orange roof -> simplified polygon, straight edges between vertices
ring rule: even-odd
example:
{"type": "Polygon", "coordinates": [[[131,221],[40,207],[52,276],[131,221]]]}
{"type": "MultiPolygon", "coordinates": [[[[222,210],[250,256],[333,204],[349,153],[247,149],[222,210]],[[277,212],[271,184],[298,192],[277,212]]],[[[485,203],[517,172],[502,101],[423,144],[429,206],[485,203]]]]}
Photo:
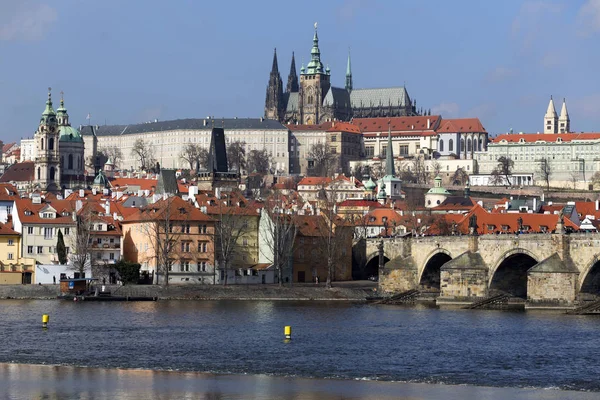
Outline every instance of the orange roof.
{"type": "Polygon", "coordinates": [[[19,232],[14,231],[10,225],[8,224],[6,224],[0,223],[0,235],[7,235],[11,236],[20,235],[19,232]]]}
{"type": "Polygon", "coordinates": [[[578,133],[544,134],[504,134],[498,136],[491,141],[494,143],[500,143],[502,140],[510,143],[519,143],[521,140],[527,143],[532,143],[540,141],[543,142],[555,143],[559,139],[563,142],[577,141],[596,140],[600,140],[600,133],[578,133]]]}
{"type": "Polygon", "coordinates": [[[153,190],[157,185],[157,179],[128,178],[115,178],[110,180],[111,187],[115,187],[119,186],[121,188],[135,186],[139,186],[141,190],[153,190]]]}
{"type": "Polygon", "coordinates": [[[170,210],[169,218],[173,221],[213,222],[211,217],[203,213],[188,202],[179,197],[175,196],[167,199],[162,199],[152,204],[136,209],[136,212],[125,218],[122,223],[142,222],[151,221],[158,221],[165,218],[166,209],[170,210]]]}
{"type": "Polygon", "coordinates": [[[74,224],[72,213],[75,212],[74,202],[67,200],[52,200],[50,203],[45,201],[40,204],[33,204],[32,200],[28,198],[15,200],[16,207],[19,219],[22,223],[31,224],[74,224]],[[50,219],[48,218],[41,218],[38,213],[47,206],[50,206],[56,210],[57,214],[57,218],[50,219]],[[69,212],[70,216],[62,216],[63,211],[69,212]],[[32,215],[26,215],[27,210],[32,215]]]}
{"type": "Polygon", "coordinates": [[[364,223],[369,226],[382,226],[387,223],[389,226],[393,226],[394,223],[398,225],[402,223],[402,218],[399,213],[389,208],[379,208],[371,211],[363,217],[365,218],[364,223]],[[385,222],[383,221],[385,217],[385,222]]]}
{"type": "Polygon", "coordinates": [[[485,129],[478,118],[464,118],[460,119],[444,119],[441,124],[437,131],[439,133],[448,133],[446,132],[457,133],[480,132],[486,133],[485,129]]]}
{"type": "Polygon", "coordinates": [[[298,186],[303,185],[309,185],[313,186],[324,185],[328,184],[332,181],[331,178],[325,177],[304,177],[298,184],[298,186]]]}
{"type": "Polygon", "coordinates": [[[334,121],[330,129],[327,130],[327,132],[339,132],[358,133],[358,134],[362,133],[362,132],[359,126],[351,123],[345,122],[334,121]]]}
{"type": "Polygon", "coordinates": [[[19,198],[17,189],[14,185],[7,183],[1,183],[0,186],[0,201],[6,201],[15,200],[19,198]]]}
{"type": "Polygon", "coordinates": [[[360,128],[362,132],[379,132],[388,131],[388,122],[392,132],[397,131],[413,131],[434,130],[441,120],[441,116],[437,115],[438,116],[419,116],[403,117],[381,118],[353,118],[352,123],[360,128]]]}

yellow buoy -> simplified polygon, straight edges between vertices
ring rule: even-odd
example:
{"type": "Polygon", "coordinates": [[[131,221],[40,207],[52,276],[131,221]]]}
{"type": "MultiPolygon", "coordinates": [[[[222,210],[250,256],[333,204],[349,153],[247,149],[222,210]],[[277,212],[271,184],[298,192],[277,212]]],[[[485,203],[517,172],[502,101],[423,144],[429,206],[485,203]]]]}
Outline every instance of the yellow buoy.
{"type": "Polygon", "coordinates": [[[286,339],[291,339],[291,337],[292,331],[291,326],[285,326],[284,329],[284,334],[286,339]]]}
{"type": "Polygon", "coordinates": [[[47,325],[49,321],[49,315],[45,314],[42,317],[42,324],[44,328],[48,326],[47,325]]]}

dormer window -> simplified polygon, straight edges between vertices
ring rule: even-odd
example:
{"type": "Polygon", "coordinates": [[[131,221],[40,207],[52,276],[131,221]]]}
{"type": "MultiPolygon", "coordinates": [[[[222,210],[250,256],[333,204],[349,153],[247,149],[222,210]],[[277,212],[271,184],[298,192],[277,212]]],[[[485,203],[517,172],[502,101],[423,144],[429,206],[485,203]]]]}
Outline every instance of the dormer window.
{"type": "Polygon", "coordinates": [[[66,211],[63,211],[61,214],[61,215],[67,217],[65,216],[70,216],[70,212],[66,211]]]}
{"type": "Polygon", "coordinates": [[[48,219],[53,218],[53,214],[51,213],[42,213],[41,216],[41,218],[48,219]]]}
{"type": "Polygon", "coordinates": [[[24,214],[27,216],[31,216],[33,213],[29,210],[25,210],[24,214]]]}

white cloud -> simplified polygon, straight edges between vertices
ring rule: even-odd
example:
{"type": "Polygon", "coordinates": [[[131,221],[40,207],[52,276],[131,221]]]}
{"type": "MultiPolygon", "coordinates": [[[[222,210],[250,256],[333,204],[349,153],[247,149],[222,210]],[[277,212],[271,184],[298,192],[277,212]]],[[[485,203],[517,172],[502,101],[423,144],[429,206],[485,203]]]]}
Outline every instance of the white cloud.
{"type": "Polygon", "coordinates": [[[497,113],[497,108],[495,104],[491,103],[484,103],[471,108],[465,115],[466,118],[479,118],[483,122],[492,119],[497,113]]]}
{"type": "Polygon", "coordinates": [[[0,40],[6,41],[21,40],[39,40],[44,38],[49,28],[57,21],[58,15],[56,10],[47,4],[27,0],[25,1],[15,1],[2,5],[2,13],[0,17],[0,40]]]}
{"type": "Polygon", "coordinates": [[[581,7],[578,14],[577,21],[577,25],[579,28],[578,33],[583,36],[587,36],[596,33],[600,30],[600,0],[587,0],[581,7]]]}
{"type": "Polygon", "coordinates": [[[499,66],[494,69],[488,73],[485,80],[488,82],[494,83],[501,82],[508,79],[512,78],[518,75],[518,71],[507,67],[499,66]]]}
{"type": "Polygon", "coordinates": [[[540,0],[525,1],[521,7],[512,24],[511,30],[513,38],[519,42],[523,50],[527,50],[533,47],[541,36],[544,40],[547,34],[555,28],[550,21],[554,17],[558,16],[562,10],[562,5],[540,0]]]}
{"type": "Polygon", "coordinates": [[[450,118],[455,117],[458,115],[460,108],[457,103],[449,102],[443,102],[431,108],[432,115],[442,115],[443,117],[450,118]]]}

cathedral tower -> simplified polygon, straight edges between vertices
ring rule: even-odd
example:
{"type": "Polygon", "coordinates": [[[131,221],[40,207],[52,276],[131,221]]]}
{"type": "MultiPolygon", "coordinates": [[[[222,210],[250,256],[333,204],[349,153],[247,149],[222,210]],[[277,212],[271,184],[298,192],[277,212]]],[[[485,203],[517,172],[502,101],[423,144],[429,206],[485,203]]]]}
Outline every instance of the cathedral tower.
{"type": "Polygon", "coordinates": [[[557,133],[558,123],[558,117],[555,108],[553,100],[551,96],[547,111],[544,117],[544,134],[550,134],[557,133]]]}
{"type": "Polygon", "coordinates": [[[34,135],[34,140],[36,148],[35,169],[34,174],[35,184],[39,186],[42,190],[54,191],[60,188],[59,140],[59,133],[57,117],[52,105],[51,94],[49,87],[48,97],[45,109],[43,113],[37,130],[34,135]]]}
{"type": "Polygon", "coordinates": [[[298,78],[295,65],[295,57],[293,52],[292,57],[291,65],[286,88],[286,92],[289,93],[294,92],[298,92],[299,90],[298,78]]]}
{"type": "Polygon", "coordinates": [[[283,119],[285,111],[283,93],[283,86],[281,77],[278,68],[276,49],[275,48],[273,59],[272,69],[270,73],[269,83],[266,91],[265,112],[265,118],[277,120],[281,121],[283,119]]]}
{"type": "Polygon", "coordinates": [[[314,24],[315,30],[313,40],[313,46],[311,50],[311,59],[306,68],[302,67],[300,77],[299,100],[300,120],[302,124],[319,124],[323,113],[323,99],[330,87],[330,73],[329,68],[324,69],[320,57],[320,51],[318,45],[317,23],[314,24]]]}
{"type": "Polygon", "coordinates": [[[560,115],[558,120],[558,124],[559,128],[558,131],[561,133],[566,133],[570,132],[570,120],[566,105],[566,99],[563,99],[563,102],[560,115]]]}
{"type": "Polygon", "coordinates": [[[61,173],[61,180],[62,184],[70,188],[78,187],[84,180],[85,171],[84,158],[84,141],[79,131],[70,125],[68,112],[64,105],[64,100],[61,93],[61,97],[60,106],[57,110],[57,114],[59,137],[59,150],[61,173]]]}
{"type": "Polygon", "coordinates": [[[345,88],[349,93],[352,91],[353,85],[352,77],[351,66],[350,49],[348,52],[348,56],[346,74],[345,88]]]}

